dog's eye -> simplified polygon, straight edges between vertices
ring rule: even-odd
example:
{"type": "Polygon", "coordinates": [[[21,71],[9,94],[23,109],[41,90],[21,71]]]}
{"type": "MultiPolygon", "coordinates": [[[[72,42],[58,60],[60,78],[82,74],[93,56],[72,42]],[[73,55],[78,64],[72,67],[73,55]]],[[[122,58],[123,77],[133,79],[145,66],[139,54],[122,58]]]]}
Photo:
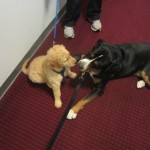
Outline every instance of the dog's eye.
{"type": "Polygon", "coordinates": [[[91,55],[91,58],[95,57],[94,56],[93,52],[91,55]]]}
{"type": "Polygon", "coordinates": [[[94,64],[98,64],[98,61],[94,61],[94,64]]]}
{"type": "Polygon", "coordinates": [[[64,58],[64,62],[68,61],[70,59],[68,58],[64,58]]]}

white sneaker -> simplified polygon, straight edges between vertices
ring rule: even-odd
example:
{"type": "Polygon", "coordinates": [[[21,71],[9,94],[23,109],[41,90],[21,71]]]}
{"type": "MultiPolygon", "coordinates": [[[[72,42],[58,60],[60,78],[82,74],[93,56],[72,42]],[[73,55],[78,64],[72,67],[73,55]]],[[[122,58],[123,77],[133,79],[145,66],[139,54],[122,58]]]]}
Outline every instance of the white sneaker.
{"type": "Polygon", "coordinates": [[[100,21],[101,20],[94,20],[96,21],[92,21],[91,29],[96,32],[97,31],[101,31],[102,25],[100,21]]]}
{"type": "Polygon", "coordinates": [[[75,35],[73,27],[71,27],[65,26],[64,29],[64,36],[67,38],[74,38],[75,35]]]}

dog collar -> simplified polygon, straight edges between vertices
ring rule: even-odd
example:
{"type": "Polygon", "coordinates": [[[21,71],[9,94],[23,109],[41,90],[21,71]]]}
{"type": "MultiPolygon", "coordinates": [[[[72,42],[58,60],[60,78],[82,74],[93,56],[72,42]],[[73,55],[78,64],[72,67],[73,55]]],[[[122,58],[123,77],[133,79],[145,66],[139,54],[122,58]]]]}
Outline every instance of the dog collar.
{"type": "Polygon", "coordinates": [[[63,70],[59,71],[57,71],[53,69],[51,69],[52,71],[62,76],[63,77],[64,77],[65,67],[63,70]]]}

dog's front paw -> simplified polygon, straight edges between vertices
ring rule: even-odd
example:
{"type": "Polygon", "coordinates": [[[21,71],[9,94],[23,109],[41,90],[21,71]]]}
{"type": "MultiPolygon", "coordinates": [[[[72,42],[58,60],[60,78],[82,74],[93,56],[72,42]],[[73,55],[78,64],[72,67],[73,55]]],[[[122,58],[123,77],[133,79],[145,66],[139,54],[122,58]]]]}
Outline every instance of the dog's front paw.
{"type": "Polygon", "coordinates": [[[62,107],[62,103],[61,100],[55,100],[55,107],[57,108],[61,108],[62,107]]]}
{"type": "Polygon", "coordinates": [[[77,117],[77,113],[75,113],[71,108],[67,116],[67,119],[72,120],[70,119],[75,119],[77,117]]]}
{"type": "Polygon", "coordinates": [[[72,72],[71,72],[69,76],[71,76],[69,77],[73,79],[78,75],[76,73],[72,72]]]}
{"type": "Polygon", "coordinates": [[[141,80],[137,82],[137,88],[141,88],[145,87],[145,82],[142,80],[141,80]]]}

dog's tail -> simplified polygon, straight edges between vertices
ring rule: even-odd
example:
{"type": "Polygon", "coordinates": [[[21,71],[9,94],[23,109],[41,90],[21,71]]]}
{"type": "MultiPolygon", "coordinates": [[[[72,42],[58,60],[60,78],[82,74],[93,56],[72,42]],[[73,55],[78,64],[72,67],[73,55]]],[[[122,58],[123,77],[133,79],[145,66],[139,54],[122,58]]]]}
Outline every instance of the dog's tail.
{"type": "Polygon", "coordinates": [[[24,74],[28,74],[28,68],[26,67],[29,60],[28,58],[24,63],[21,70],[24,74]]]}

